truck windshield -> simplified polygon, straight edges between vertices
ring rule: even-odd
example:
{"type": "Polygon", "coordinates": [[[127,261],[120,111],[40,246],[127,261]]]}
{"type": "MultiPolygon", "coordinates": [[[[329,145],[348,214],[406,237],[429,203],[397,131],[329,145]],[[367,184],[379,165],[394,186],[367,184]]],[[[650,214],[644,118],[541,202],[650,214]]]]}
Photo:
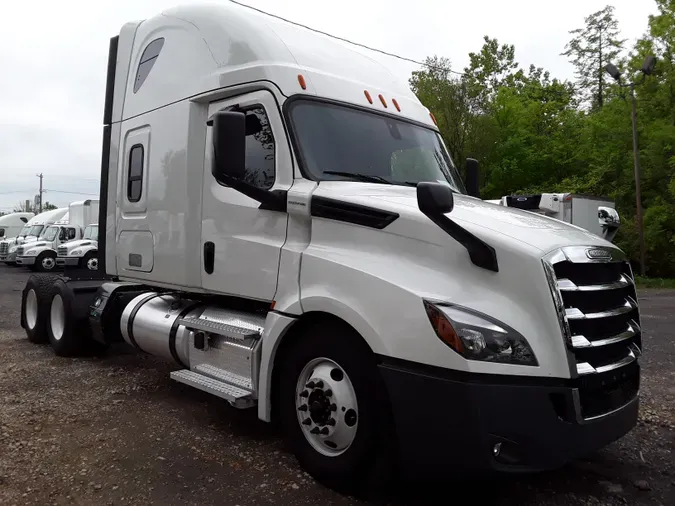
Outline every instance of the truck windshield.
{"type": "Polygon", "coordinates": [[[18,235],[21,237],[24,237],[28,235],[32,228],[32,226],[28,225],[23,227],[18,235]]]}
{"type": "Polygon", "coordinates": [[[92,240],[96,241],[98,236],[98,226],[89,226],[85,228],[84,235],[84,239],[92,240]]]}
{"type": "Polygon", "coordinates": [[[31,228],[29,235],[28,233],[28,235],[36,237],[40,237],[40,235],[44,229],[44,225],[36,225],[31,228]]]}
{"type": "Polygon", "coordinates": [[[309,100],[298,100],[291,105],[289,113],[306,169],[315,180],[354,180],[376,182],[385,184],[414,185],[421,181],[446,182],[457,192],[465,193],[465,188],[451,159],[438,133],[433,130],[394,118],[344,106],[309,100]]]}
{"type": "Polygon", "coordinates": [[[59,227],[55,226],[51,226],[49,227],[48,227],[44,234],[42,238],[43,239],[47,241],[53,241],[56,237],[59,231],[59,227]]]}

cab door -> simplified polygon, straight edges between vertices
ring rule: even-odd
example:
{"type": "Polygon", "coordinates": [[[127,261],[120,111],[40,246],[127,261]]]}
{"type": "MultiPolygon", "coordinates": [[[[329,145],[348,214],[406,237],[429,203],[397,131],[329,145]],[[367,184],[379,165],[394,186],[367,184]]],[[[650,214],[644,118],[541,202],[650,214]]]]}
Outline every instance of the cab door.
{"type": "MultiPolygon", "coordinates": [[[[273,301],[276,290],[281,249],[286,239],[288,215],[284,212],[259,209],[260,203],[227,186],[218,183],[212,174],[213,149],[212,144],[212,127],[207,127],[203,177],[201,267],[202,287],[209,291],[257,300],[273,301]]],[[[291,154],[277,103],[272,93],[268,91],[257,91],[238,97],[211,103],[208,112],[209,117],[219,110],[235,106],[255,121],[259,122],[260,129],[246,137],[246,181],[265,190],[287,190],[291,186],[293,172],[291,154]]]]}

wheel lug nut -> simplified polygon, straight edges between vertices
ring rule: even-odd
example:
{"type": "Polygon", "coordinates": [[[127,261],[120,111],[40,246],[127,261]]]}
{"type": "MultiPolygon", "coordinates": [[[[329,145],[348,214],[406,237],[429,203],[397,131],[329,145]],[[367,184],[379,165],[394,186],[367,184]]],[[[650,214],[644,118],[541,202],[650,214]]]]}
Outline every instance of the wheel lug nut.
{"type": "Polygon", "coordinates": [[[298,408],[299,411],[303,411],[303,412],[308,410],[308,408],[306,404],[302,405],[298,408]]]}
{"type": "Polygon", "coordinates": [[[326,424],[330,426],[335,426],[336,424],[336,420],[334,418],[330,418],[327,422],[326,424]]]}
{"type": "Polygon", "coordinates": [[[306,388],[312,389],[316,387],[315,383],[312,381],[311,381],[306,384],[306,388]]]}
{"type": "Polygon", "coordinates": [[[320,433],[320,429],[317,427],[313,427],[315,428],[311,429],[310,433],[314,434],[318,434],[320,433]]]}
{"type": "Polygon", "coordinates": [[[337,405],[334,403],[330,405],[330,411],[334,412],[337,411],[337,405]]]}
{"type": "Polygon", "coordinates": [[[315,384],[315,387],[320,389],[323,388],[324,384],[322,380],[317,380],[315,384]]]}
{"type": "Polygon", "coordinates": [[[324,435],[328,435],[329,433],[329,429],[326,427],[325,427],[320,430],[320,434],[324,435]]]}
{"type": "Polygon", "coordinates": [[[309,396],[309,392],[307,390],[303,390],[300,394],[300,397],[307,397],[309,396]]]}
{"type": "Polygon", "coordinates": [[[312,424],[312,420],[309,418],[308,418],[302,421],[303,426],[304,425],[310,425],[312,424]]]}
{"type": "Polygon", "coordinates": [[[324,394],[329,397],[330,397],[334,394],[333,393],[331,389],[326,389],[328,390],[325,390],[324,394]]]}

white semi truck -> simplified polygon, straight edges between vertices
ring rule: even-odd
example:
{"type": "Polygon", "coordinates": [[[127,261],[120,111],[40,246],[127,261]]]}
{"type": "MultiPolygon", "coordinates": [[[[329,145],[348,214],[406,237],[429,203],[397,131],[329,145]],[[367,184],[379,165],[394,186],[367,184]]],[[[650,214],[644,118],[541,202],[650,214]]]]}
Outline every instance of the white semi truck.
{"type": "Polygon", "coordinates": [[[21,245],[17,250],[16,263],[41,272],[53,271],[57,266],[57,249],[72,241],[78,241],[82,239],[86,226],[92,222],[99,211],[99,200],[90,200],[74,202],[69,205],[68,212],[64,217],[47,228],[42,235],[39,240],[21,245]]]}
{"type": "Polygon", "coordinates": [[[9,265],[15,265],[16,261],[18,248],[23,244],[37,241],[50,225],[62,219],[68,211],[68,208],[59,208],[52,210],[43,212],[32,218],[21,231],[17,237],[13,237],[0,242],[0,260],[9,265]]]}
{"type": "Polygon", "coordinates": [[[31,342],[49,342],[58,355],[73,355],[117,341],[176,363],[170,378],[228,401],[234,407],[255,409],[261,421],[278,420],[301,466],[326,485],[354,492],[395,474],[449,477],[475,472],[518,472],[553,469],[596,450],[627,434],[637,423],[642,341],[636,291],[630,265],[618,247],[588,231],[533,213],[483,202],[476,191],[477,162],[468,159],[468,185],[461,180],[430,114],[405,84],[376,62],[325,36],[225,2],[218,6],[177,7],[147,20],[125,24],[110,45],[102,150],[99,270],[75,279],[32,275],[22,293],[21,322],[31,342]]]}
{"type": "Polygon", "coordinates": [[[0,216],[0,240],[2,240],[14,237],[22,231],[30,219],[34,217],[34,213],[30,212],[17,212],[0,216]]]}
{"type": "Polygon", "coordinates": [[[94,271],[98,269],[98,224],[93,223],[85,227],[82,238],[83,239],[70,241],[57,247],[57,253],[56,264],[61,267],[81,268],[94,271]]]}

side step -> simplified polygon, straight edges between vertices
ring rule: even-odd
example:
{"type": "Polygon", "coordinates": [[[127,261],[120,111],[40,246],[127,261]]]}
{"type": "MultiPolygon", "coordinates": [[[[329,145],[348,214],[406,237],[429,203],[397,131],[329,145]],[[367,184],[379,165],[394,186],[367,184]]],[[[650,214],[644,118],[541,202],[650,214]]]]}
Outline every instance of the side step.
{"type": "Polygon", "coordinates": [[[177,371],[170,372],[171,379],[206,392],[226,400],[236,407],[241,408],[251,407],[255,403],[251,396],[251,392],[232,384],[224,382],[194,371],[185,369],[177,371]]]}
{"type": "Polygon", "coordinates": [[[215,307],[207,307],[199,317],[189,317],[181,319],[179,323],[186,326],[188,329],[206,332],[213,333],[233,339],[242,340],[249,338],[259,338],[264,330],[265,316],[261,315],[232,310],[228,310],[215,307]]]}

